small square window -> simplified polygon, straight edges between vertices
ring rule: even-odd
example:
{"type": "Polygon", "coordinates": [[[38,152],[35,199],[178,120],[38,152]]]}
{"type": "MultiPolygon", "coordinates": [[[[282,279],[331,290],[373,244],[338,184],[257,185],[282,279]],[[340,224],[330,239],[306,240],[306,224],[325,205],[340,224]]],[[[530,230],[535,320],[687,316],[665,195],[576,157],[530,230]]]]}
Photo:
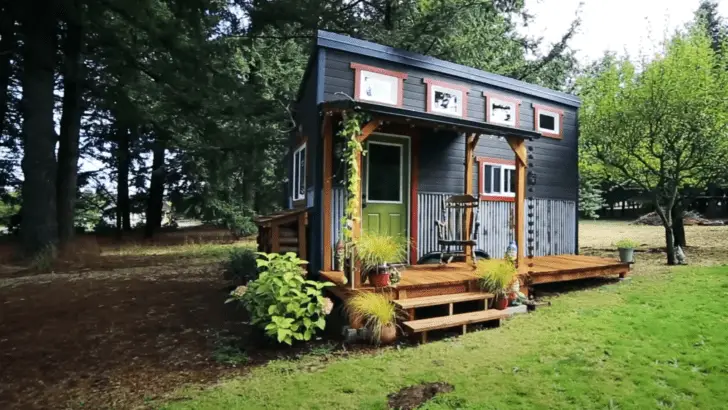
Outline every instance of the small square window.
{"type": "Polygon", "coordinates": [[[555,125],[556,121],[555,117],[549,114],[545,113],[541,113],[539,116],[539,121],[540,129],[545,130],[556,132],[556,127],[555,125]]]}
{"type": "Polygon", "coordinates": [[[561,122],[564,114],[560,110],[547,107],[538,106],[534,105],[535,123],[535,127],[536,131],[547,137],[562,139],[562,126],[561,122]]]}

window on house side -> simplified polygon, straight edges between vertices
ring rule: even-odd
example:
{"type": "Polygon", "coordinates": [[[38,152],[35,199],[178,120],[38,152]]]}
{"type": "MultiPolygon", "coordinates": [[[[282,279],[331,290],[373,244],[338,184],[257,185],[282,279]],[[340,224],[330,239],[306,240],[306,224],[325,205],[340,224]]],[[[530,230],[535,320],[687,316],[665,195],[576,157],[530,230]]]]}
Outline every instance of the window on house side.
{"type": "Polygon", "coordinates": [[[483,195],[514,197],[516,188],[515,166],[511,165],[507,165],[487,163],[483,165],[483,185],[481,189],[483,195]]]}
{"type": "Polygon", "coordinates": [[[306,144],[304,143],[293,153],[293,164],[292,169],[293,173],[292,180],[292,197],[294,201],[305,199],[306,183],[306,144]]]}

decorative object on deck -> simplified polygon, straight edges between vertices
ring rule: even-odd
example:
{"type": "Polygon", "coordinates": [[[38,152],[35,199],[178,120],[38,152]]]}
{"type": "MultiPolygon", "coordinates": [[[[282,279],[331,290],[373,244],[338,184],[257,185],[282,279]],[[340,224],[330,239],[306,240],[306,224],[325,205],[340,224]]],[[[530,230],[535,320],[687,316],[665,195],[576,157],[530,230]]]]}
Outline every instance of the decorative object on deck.
{"type": "Polygon", "coordinates": [[[330,310],[323,295],[323,289],[334,283],[306,280],[301,265],[307,263],[296,257],[294,253],[278,254],[259,253],[257,264],[261,272],[258,278],[248,283],[247,287],[237,287],[226,302],[238,301],[242,303],[250,315],[251,323],[264,330],[265,334],[278,342],[292,345],[294,341],[309,341],[317,331],[324,329],[326,324],[325,317],[330,310]]]}
{"type": "Polygon", "coordinates": [[[356,259],[359,264],[361,270],[362,278],[368,278],[370,283],[375,287],[385,287],[390,285],[391,264],[405,261],[407,257],[407,241],[404,237],[385,235],[372,232],[365,232],[362,236],[354,241],[354,246],[356,255],[356,259]]]}
{"type": "Polygon", "coordinates": [[[476,271],[480,278],[479,282],[482,289],[495,295],[495,305],[496,309],[503,310],[509,305],[509,295],[512,291],[513,282],[518,280],[517,275],[517,271],[513,264],[506,260],[486,260],[477,262],[476,271]]]}
{"type": "Polygon", "coordinates": [[[624,263],[634,263],[634,249],[640,244],[630,239],[623,239],[614,244],[618,249],[620,257],[620,261],[624,263]]]}
{"type": "Polygon", "coordinates": [[[469,247],[471,255],[473,263],[477,262],[477,257],[475,250],[479,228],[478,208],[479,204],[479,200],[475,197],[471,195],[457,195],[444,200],[442,206],[442,219],[434,221],[436,226],[441,263],[450,263],[458,253],[464,254],[469,247]]]}
{"type": "Polygon", "coordinates": [[[363,321],[364,326],[369,332],[371,342],[377,344],[389,344],[395,342],[397,331],[396,322],[399,316],[396,307],[387,296],[380,293],[366,292],[358,292],[347,301],[346,308],[351,319],[363,321]]]}

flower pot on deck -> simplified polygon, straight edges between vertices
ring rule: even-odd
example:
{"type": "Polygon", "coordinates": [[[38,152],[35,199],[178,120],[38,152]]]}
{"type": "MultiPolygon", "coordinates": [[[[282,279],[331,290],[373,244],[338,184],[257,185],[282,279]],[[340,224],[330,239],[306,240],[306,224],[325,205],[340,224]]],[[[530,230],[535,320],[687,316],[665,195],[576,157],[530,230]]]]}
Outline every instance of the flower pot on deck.
{"type": "Polygon", "coordinates": [[[395,342],[397,338],[397,327],[393,324],[382,326],[379,343],[384,344],[391,344],[395,342]]]}
{"type": "Polygon", "coordinates": [[[494,308],[498,310],[504,310],[508,307],[509,303],[509,301],[508,297],[498,296],[500,297],[497,297],[494,303],[494,308]]]}
{"type": "Polygon", "coordinates": [[[619,251],[620,261],[623,263],[633,263],[634,261],[634,249],[632,248],[619,248],[618,251],[619,251]]]}
{"type": "Polygon", "coordinates": [[[390,285],[390,275],[388,271],[384,273],[369,273],[369,280],[371,285],[377,288],[386,287],[390,285]]]}

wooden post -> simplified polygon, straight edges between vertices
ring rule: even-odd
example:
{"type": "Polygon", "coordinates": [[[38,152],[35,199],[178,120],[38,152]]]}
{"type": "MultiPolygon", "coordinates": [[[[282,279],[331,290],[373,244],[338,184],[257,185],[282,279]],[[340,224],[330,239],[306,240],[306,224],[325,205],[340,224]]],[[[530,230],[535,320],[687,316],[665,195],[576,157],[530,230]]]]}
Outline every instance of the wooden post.
{"type": "Polygon", "coordinates": [[[276,253],[280,252],[280,228],[279,224],[273,221],[271,225],[271,253],[276,253]]]}
{"type": "Polygon", "coordinates": [[[527,154],[525,141],[518,138],[508,137],[507,141],[514,152],[516,157],[516,187],[514,207],[515,207],[516,240],[518,247],[517,257],[516,259],[519,273],[524,273],[528,270],[525,264],[525,249],[527,245],[525,238],[525,206],[526,190],[527,154]]]}
{"type": "Polygon", "coordinates": [[[306,229],[306,216],[305,212],[298,215],[297,223],[298,247],[299,258],[307,261],[307,252],[306,229]]]}
{"type": "Polygon", "coordinates": [[[323,188],[322,203],[323,255],[323,271],[332,271],[332,168],[333,152],[332,154],[333,139],[332,130],[333,128],[331,115],[325,114],[323,121],[323,133],[322,137],[323,147],[323,188]]]}
{"type": "MultiPolygon", "coordinates": [[[[465,154],[464,190],[465,195],[473,195],[473,173],[474,151],[476,145],[479,137],[475,134],[466,135],[465,154]]],[[[472,234],[470,231],[472,224],[472,209],[468,208],[465,211],[465,217],[463,221],[463,229],[464,239],[469,240],[472,234]]],[[[472,246],[467,244],[464,248],[465,258],[465,263],[472,263],[472,246]]]]}
{"type": "MultiPolygon", "coordinates": [[[[362,181],[361,177],[362,173],[362,157],[361,153],[357,153],[356,158],[358,166],[357,170],[360,181],[358,188],[355,194],[357,199],[358,206],[355,206],[352,233],[352,240],[355,241],[361,236],[361,226],[362,206],[361,202],[362,192],[362,181]]],[[[359,263],[354,263],[353,286],[355,288],[361,287],[361,267],[359,263]]]]}
{"type": "MultiPolygon", "coordinates": [[[[356,197],[358,205],[353,212],[355,212],[353,220],[352,239],[355,240],[361,236],[361,228],[362,206],[361,202],[362,194],[362,156],[360,152],[356,154],[358,167],[357,165],[357,171],[360,182],[356,193],[356,197]]],[[[382,123],[382,121],[377,119],[373,119],[361,128],[361,133],[356,139],[362,144],[382,123]]],[[[357,262],[354,269],[353,288],[357,288],[361,286],[361,271],[360,266],[357,262]]]]}

